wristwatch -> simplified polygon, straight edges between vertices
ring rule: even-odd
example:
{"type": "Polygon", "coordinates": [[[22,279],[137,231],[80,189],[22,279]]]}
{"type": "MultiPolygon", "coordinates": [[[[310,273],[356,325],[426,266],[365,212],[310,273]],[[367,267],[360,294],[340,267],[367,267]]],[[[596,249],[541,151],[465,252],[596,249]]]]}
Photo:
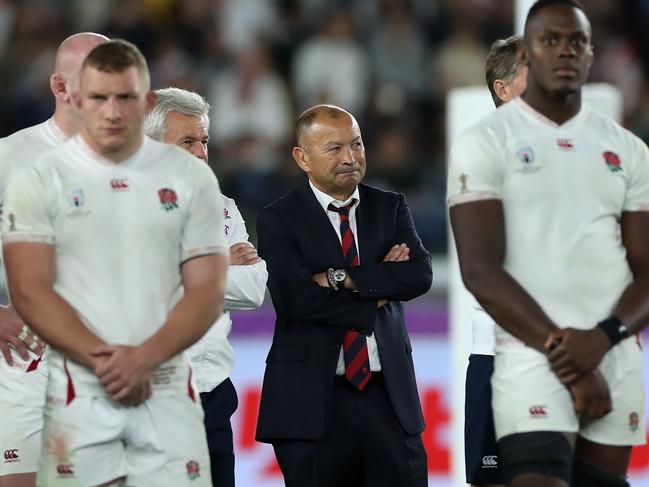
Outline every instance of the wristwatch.
{"type": "Polygon", "coordinates": [[[342,269],[338,269],[329,268],[327,271],[327,279],[330,287],[336,291],[344,287],[344,282],[347,276],[346,270],[342,269]]]}

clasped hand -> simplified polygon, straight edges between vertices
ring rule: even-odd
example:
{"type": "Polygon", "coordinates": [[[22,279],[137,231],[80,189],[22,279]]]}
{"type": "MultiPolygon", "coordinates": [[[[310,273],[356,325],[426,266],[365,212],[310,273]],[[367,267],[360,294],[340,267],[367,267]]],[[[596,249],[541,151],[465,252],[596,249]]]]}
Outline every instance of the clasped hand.
{"type": "Polygon", "coordinates": [[[147,353],[140,347],[117,345],[101,345],[90,354],[95,358],[94,369],[95,374],[106,391],[111,400],[115,401],[124,406],[131,407],[140,405],[152,395],[151,379],[155,366],[147,353]]]}
{"type": "Polygon", "coordinates": [[[552,369],[561,382],[566,385],[572,384],[585,374],[595,369],[611,346],[606,334],[598,327],[587,330],[582,330],[567,328],[553,331],[549,336],[544,346],[552,369]]]}

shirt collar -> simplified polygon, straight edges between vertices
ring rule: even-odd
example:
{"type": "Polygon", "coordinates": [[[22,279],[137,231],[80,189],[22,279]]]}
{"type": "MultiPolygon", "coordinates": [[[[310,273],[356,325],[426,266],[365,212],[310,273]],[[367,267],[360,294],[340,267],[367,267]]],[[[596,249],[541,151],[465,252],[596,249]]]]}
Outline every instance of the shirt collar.
{"type": "Polygon", "coordinates": [[[360,195],[359,190],[357,186],[351,196],[347,200],[343,201],[338,200],[327,194],[321,191],[313,185],[309,179],[309,184],[318,202],[326,213],[329,205],[329,204],[333,203],[333,205],[337,207],[341,207],[346,205],[351,202],[352,199],[356,199],[356,205],[360,204],[360,195]]]}

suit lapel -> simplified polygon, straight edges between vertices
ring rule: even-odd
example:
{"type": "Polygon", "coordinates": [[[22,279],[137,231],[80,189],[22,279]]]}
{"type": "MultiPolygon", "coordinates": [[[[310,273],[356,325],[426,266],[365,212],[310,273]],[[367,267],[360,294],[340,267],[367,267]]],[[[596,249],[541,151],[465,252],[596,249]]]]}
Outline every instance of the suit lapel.
{"type": "Polygon", "coordinates": [[[301,203],[298,207],[302,214],[310,231],[316,236],[316,240],[318,244],[326,254],[326,260],[336,267],[344,267],[344,261],[340,242],[331,222],[313,193],[307,181],[306,184],[302,185],[298,194],[301,203]]]}

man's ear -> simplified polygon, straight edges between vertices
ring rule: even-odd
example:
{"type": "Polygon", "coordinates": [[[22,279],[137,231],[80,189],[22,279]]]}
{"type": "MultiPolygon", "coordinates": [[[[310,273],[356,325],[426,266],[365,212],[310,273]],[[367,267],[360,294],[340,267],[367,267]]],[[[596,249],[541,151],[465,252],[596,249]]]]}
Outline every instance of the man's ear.
{"type": "Polygon", "coordinates": [[[504,102],[509,100],[506,99],[507,95],[507,85],[504,81],[500,79],[496,79],[493,83],[493,88],[494,92],[499,99],[504,102]]]}
{"type": "Polygon", "coordinates": [[[50,77],[50,88],[54,96],[57,100],[68,104],[71,100],[71,95],[68,90],[66,78],[62,74],[58,73],[53,73],[50,77]]]}
{"type": "Polygon", "coordinates": [[[519,62],[521,65],[525,65],[529,66],[529,53],[527,48],[524,43],[520,49],[519,53],[518,54],[519,58],[519,62]]]}
{"type": "Polygon", "coordinates": [[[147,113],[152,110],[156,103],[158,98],[157,94],[153,91],[149,90],[146,95],[146,111],[147,113]]]}
{"type": "Polygon", "coordinates": [[[309,173],[310,171],[310,166],[308,162],[308,157],[305,151],[301,147],[295,146],[292,151],[292,155],[297,164],[304,172],[309,173]]]}

